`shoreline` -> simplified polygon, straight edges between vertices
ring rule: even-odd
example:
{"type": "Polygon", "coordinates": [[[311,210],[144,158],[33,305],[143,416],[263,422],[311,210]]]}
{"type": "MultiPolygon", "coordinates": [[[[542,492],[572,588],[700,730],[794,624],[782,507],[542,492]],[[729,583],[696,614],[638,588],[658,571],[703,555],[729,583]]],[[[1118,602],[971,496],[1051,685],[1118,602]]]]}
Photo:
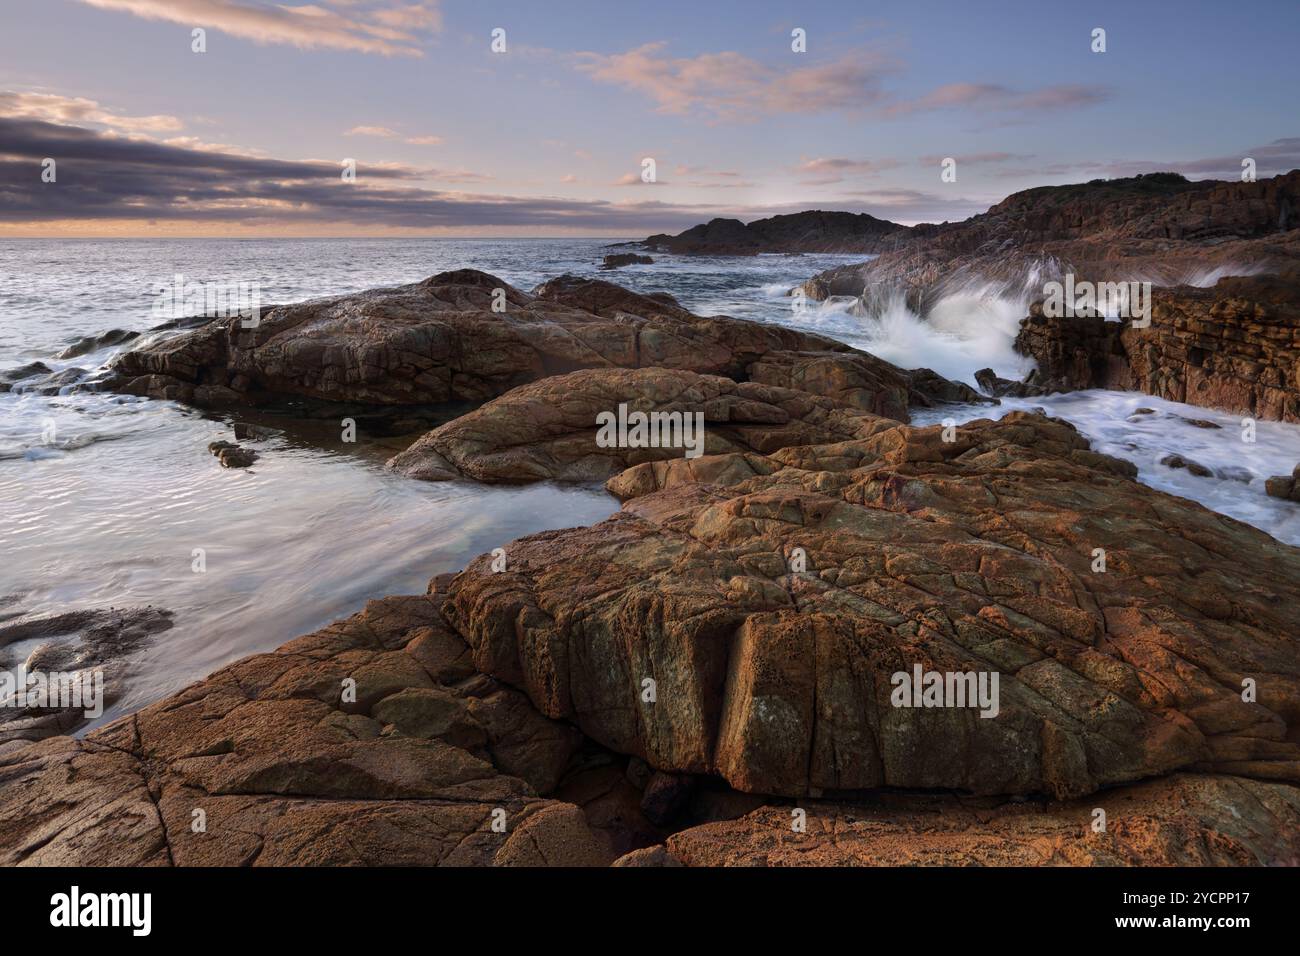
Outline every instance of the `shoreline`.
{"type": "MultiPolygon", "coordinates": [[[[925,370],[906,371],[822,336],[686,312],[674,301],[591,280],[555,280],[526,295],[485,274],[462,270],[408,287],[271,310],[251,352],[218,321],[124,355],[114,370],[119,386],[175,398],[240,392],[233,377],[316,390],[286,358],[307,309],[344,317],[426,296],[415,327],[424,337],[441,308],[476,351],[444,350],[447,361],[496,362],[480,336],[502,333],[489,293],[505,286],[514,345],[499,347],[506,363],[418,371],[434,394],[481,398],[474,409],[435,427],[389,463],[400,472],[433,482],[603,481],[624,507],[603,522],[518,538],[431,582],[429,595],[374,599],[362,612],[235,664],[83,737],[4,744],[0,840],[15,862],[204,864],[390,862],[514,865],[675,865],[770,856],[772,819],[802,809],[804,825],[777,842],[831,864],[878,858],[877,829],[906,834],[938,799],[919,790],[976,794],[1000,823],[966,835],[966,862],[1269,864],[1292,860],[1300,843],[1300,752],[1285,729],[1300,717],[1299,606],[1300,551],[1191,502],[1137,483],[1133,465],[1097,452],[1068,424],[1025,411],[949,425],[908,426],[909,408],[976,394],[925,370]],[[899,709],[890,702],[888,674],[910,670],[997,674],[1000,699],[990,720],[951,707],[899,709]],[[698,412],[706,421],[702,454],[598,440],[599,412],[625,406],[649,413],[698,412]],[[1142,808],[1139,822],[1090,844],[1074,822],[1089,801],[1142,808]],[[38,846],[21,839],[70,767],[85,783],[70,806],[40,823],[38,846]],[[1252,793],[1270,809],[1246,827],[1218,811],[1220,793],[1252,793]],[[596,367],[556,372],[554,355],[601,342],[596,367]],[[1227,656],[1250,667],[1260,697],[1238,700],[1227,656]],[[1173,848],[1171,834],[1210,829],[1220,849],[1173,848]],[[850,847],[827,844],[817,835],[844,826],[860,835],[850,847]],[[1165,856],[1154,857],[1140,833],[1159,835],[1165,856]],[[1250,839],[1250,826],[1277,833],[1273,843],[1250,839]],[[1046,826],[1058,834],[1046,846],[1032,834],[1046,826]],[[199,810],[207,829],[188,829],[199,810]]],[[[387,381],[340,375],[334,401],[377,389],[413,396],[394,365],[387,381]]],[[[411,334],[391,322],[348,327],[357,338],[411,334]]]]}

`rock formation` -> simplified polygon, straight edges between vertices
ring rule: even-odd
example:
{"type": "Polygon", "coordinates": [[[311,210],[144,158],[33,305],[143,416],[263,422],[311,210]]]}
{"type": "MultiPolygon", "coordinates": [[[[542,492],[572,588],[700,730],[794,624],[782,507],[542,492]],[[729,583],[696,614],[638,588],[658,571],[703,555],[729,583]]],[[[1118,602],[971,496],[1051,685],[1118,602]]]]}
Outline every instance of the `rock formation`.
{"type": "Polygon", "coordinates": [[[601,268],[606,270],[618,268],[628,265],[641,264],[653,264],[653,257],[632,253],[607,254],[603,260],[601,268]]]}
{"type": "Polygon", "coordinates": [[[805,833],[792,829],[791,807],[767,807],[738,820],[705,824],[674,833],[663,846],[632,851],[615,862],[616,866],[1219,866],[1300,865],[1300,812],[1294,787],[1222,775],[1177,774],[1096,797],[1065,802],[1008,802],[944,796],[883,794],[868,803],[841,804],[811,801],[800,805],[806,814],[805,833]],[[1102,832],[1093,831],[1094,810],[1108,808],[1114,824],[1102,832]]]}
{"type": "Polygon", "coordinates": [[[716,218],[673,236],[658,234],[647,238],[643,243],[646,248],[677,254],[696,255],[755,255],[761,253],[852,253],[873,254],[896,247],[911,234],[910,227],[862,214],[816,210],[770,217],[745,224],[735,219],[716,218]]]}
{"type": "Polygon", "coordinates": [[[1040,390],[1065,391],[1088,388],[1137,390],[1173,401],[1226,410],[1267,420],[1300,421],[1300,276],[1251,276],[1222,278],[1210,289],[1183,287],[1153,290],[1150,324],[1145,327],[1087,317],[1047,318],[1036,304],[1017,337],[1016,348],[1038,362],[1028,383],[1040,390]]]}
{"type": "MultiPolygon", "coordinates": [[[[865,436],[895,423],[809,392],[682,371],[656,369],[596,369],[551,377],[515,390],[426,434],[388,463],[409,477],[440,481],[464,475],[484,482],[603,481],[632,464],[684,457],[692,443],[695,454],[751,451],[770,452],[790,445],[819,444],[865,436]],[[599,417],[622,406],[636,413],[673,417],[662,442],[658,424],[640,448],[598,443],[599,417]]],[[[896,401],[904,398],[906,385],[900,378],[896,401]]]]}
{"type": "MultiPolygon", "coordinates": [[[[230,666],[182,692],[77,740],[62,737],[0,746],[0,850],[9,864],[276,864],[659,865],[737,863],[1294,863],[1300,838],[1300,552],[1248,526],[1134,482],[1132,465],[1093,452],[1069,424],[1027,413],[965,424],[948,443],[941,427],[911,428],[842,405],[840,413],[868,427],[849,436],[636,463],[609,481],[624,510],[594,527],[545,532],[504,545],[504,564],[482,557],[460,574],[435,579],[427,596],[381,599],[353,618],[230,666]],[[895,698],[896,676],[921,672],[999,675],[996,707],[931,706],[895,698]],[[1111,814],[1106,836],[1089,833],[1092,807],[1111,814]],[[806,811],[806,829],[790,828],[792,807],[806,811]]],[[[691,376],[741,407],[744,386],[691,376]]],[[[632,379],[651,393],[663,383],[644,371],[632,379]]],[[[539,432],[531,440],[550,455],[551,437],[539,432]]],[[[810,402],[768,387],[778,401],[810,402]]]]}
{"type": "Polygon", "coordinates": [[[923,314],[932,300],[950,290],[977,285],[997,285],[1014,294],[1041,295],[1043,283],[1069,273],[1091,281],[1149,280],[1161,286],[1200,282],[1204,276],[1235,273],[1242,268],[1273,273],[1300,265],[1300,170],[1256,182],[1190,181],[1171,173],[1024,190],[964,222],[916,226],[901,245],[866,263],[835,268],[804,282],[803,292],[816,301],[837,295],[874,297],[904,293],[913,309],[923,314]]]}
{"type": "Polygon", "coordinates": [[[279,396],[392,406],[480,403],[524,384],[579,369],[655,367],[778,384],[836,378],[840,389],[857,391],[859,406],[902,420],[910,403],[928,404],[963,388],[926,373],[913,388],[907,372],[833,340],[781,326],[689,313],[667,295],[640,295],[609,283],[564,276],[525,293],[486,273],[460,269],[412,285],[266,309],[255,328],[245,328],[246,318],[219,319],[121,354],[104,388],[207,406],[253,404],[279,396]]]}
{"type": "MultiPolygon", "coordinates": [[[[624,507],[603,523],[528,536],[431,583],[427,595],[383,598],[347,620],[232,664],[181,692],[74,740],[57,724],[0,742],[0,862],[47,865],[271,865],[400,863],[453,865],[970,864],[1297,864],[1300,838],[1300,552],[1252,527],[1138,483],[1133,465],[1098,453],[1066,422],[1023,412],[949,429],[906,425],[907,407],[974,394],[925,370],[905,371],[831,341],[774,326],[692,315],[666,294],[643,296],[604,282],[561,277],[524,294],[485,274],[466,270],[395,289],[269,310],[255,330],[225,319],[134,349],[118,362],[114,387],[196,401],[254,402],[271,393],[395,406],[458,401],[483,404],[432,430],[389,464],[420,479],[603,481],[624,507]],[[704,426],[698,442],[646,442],[604,432],[612,413],[704,426]],[[1104,835],[1089,829],[1097,807],[1111,820],[1104,835]]],[[[1150,329],[1082,322],[1077,343],[1031,320],[1022,335],[1049,383],[1128,373],[1169,397],[1251,401],[1257,414],[1294,415],[1294,286],[1258,277],[1159,293],[1150,329]]],[[[1185,229],[1210,192],[1157,180],[1151,186],[1185,229]]],[[[1150,228],[1175,221],[1154,202],[1150,228]]]]}

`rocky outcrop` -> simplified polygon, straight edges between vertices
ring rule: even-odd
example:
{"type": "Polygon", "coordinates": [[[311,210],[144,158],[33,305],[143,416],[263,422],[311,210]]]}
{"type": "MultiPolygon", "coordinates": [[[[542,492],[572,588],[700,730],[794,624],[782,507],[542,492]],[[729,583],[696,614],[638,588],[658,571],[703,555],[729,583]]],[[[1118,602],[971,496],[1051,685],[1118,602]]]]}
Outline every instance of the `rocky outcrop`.
{"type": "Polygon", "coordinates": [[[949,442],[942,427],[916,428],[858,414],[871,428],[851,439],[638,463],[609,481],[625,508],[602,524],[526,537],[431,584],[430,595],[372,601],[362,614],[223,669],[206,680],[79,740],[61,737],[0,747],[0,852],[9,864],[258,864],[423,863],[493,865],[852,862],[1057,863],[1279,863],[1294,860],[1300,799],[1300,553],[1253,528],[1134,482],[1132,465],[1093,452],[1069,424],[1027,413],[964,424],[949,442]],[[899,695],[899,675],[972,675],[971,699],[899,695]],[[791,807],[771,800],[794,799],[807,815],[805,832],[789,831],[791,807]],[[1090,832],[1094,806],[1109,814],[1105,835],[1090,832]],[[881,787],[975,795],[870,794],[881,787]]]}
{"type": "MultiPolygon", "coordinates": [[[[74,741],[56,723],[0,742],[0,862],[46,865],[223,864],[666,865],[724,863],[1292,863],[1300,838],[1300,552],[1251,527],[1135,482],[1135,466],[1095,452],[1069,424],[1034,413],[919,429],[899,422],[909,405],[959,388],[924,370],[903,372],[864,354],[780,328],[694,317],[668,296],[641,296],[610,284],[564,277],[514,301],[532,319],[485,318],[476,304],[488,278],[476,273],[400,289],[396,298],[438,299],[449,330],[499,326],[532,349],[517,368],[537,376],[432,431],[391,463],[413,477],[507,481],[603,479],[624,508],[601,524],[523,537],[430,584],[429,594],[372,601],[361,614],[227,667],[181,692],[74,741]],[[702,417],[704,440],[692,449],[599,438],[600,418],[638,413],[702,417]],[[603,343],[595,368],[551,370],[538,356],[576,355],[574,341],[603,343]],[[1106,810],[1108,829],[1094,833],[1092,809],[1106,810]],[[609,345],[632,329],[629,353],[609,345]]],[[[433,320],[382,321],[365,310],[393,301],[384,293],[305,308],[313,317],[266,353],[283,357],[319,330],[353,349],[433,320]]],[[[1281,328],[1265,309],[1222,306],[1263,330],[1281,328]]],[[[158,353],[181,355],[212,332],[208,325],[158,353]]]]}
{"type": "Polygon", "coordinates": [[[882,794],[870,801],[841,804],[811,801],[797,808],[769,806],[738,820],[696,826],[670,836],[665,846],[635,851],[615,863],[624,866],[1300,866],[1300,790],[1294,787],[1224,775],[1180,774],[1063,803],[1009,802],[942,795],[882,794]],[[1104,830],[1095,829],[1098,809],[1105,813],[1104,830]],[[794,829],[796,808],[806,815],[794,829]]]}
{"type": "Polygon", "coordinates": [[[1256,182],[1190,181],[1171,173],[1024,190],[964,222],[916,226],[904,243],[869,262],[827,270],[802,285],[805,295],[818,300],[834,296],[865,296],[869,300],[903,294],[915,311],[924,314],[935,299],[956,290],[995,287],[1010,295],[1042,295],[1043,284],[1069,273],[1084,281],[1151,281],[1159,285],[1202,284],[1208,276],[1246,272],[1279,272],[1300,267],[1300,170],[1256,182]]]}
{"type": "Polygon", "coordinates": [[[219,319],[125,353],[116,360],[104,388],[203,405],[253,404],[288,395],[323,401],[399,406],[483,402],[526,383],[584,368],[663,368],[784,384],[803,378],[815,383],[835,377],[857,406],[903,420],[909,403],[930,404],[934,388],[912,389],[908,372],[827,338],[775,325],[691,314],[666,294],[641,295],[605,282],[565,276],[548,281],[529,294],[476,270],[459,270],[411,285],[267,309],[256,328],[245,328],[242,318],[219,319]]]}
{"type": "Polygon", "coordinates": [[[1276,276],[1226,277],[1207,290],[1187,287],[1153,290],[1151,317],[1148,327],[1087,317],[1047,318],[1036,303],[1016,339],[1017,350],[1036,359],[1037,369],[1028,381],[1036,387],[1058,392],[1097,387],[1140,391],[1173,401],[1220,409],[1269,420],[1300,421],[1300,278],[1276,276]]]}
{"type": "Polygon", "coordinates": [[[869,215],[815,210],[760,219],[747,224],[735,219],[716,218],[673,236],[658,234],[645,239],[644,244],[649,249],[684,255],[755,255],[761,253],[854,253],[872,254],[895,247],[910,234],[911,228],[869,215]]]}
{"type": "Polygon", "coordinates": [[[1017,413],[1002,421],[967,424],[953,444],[941,441],[941,429],[892,428],[866,439],[776,452],[641,464],[611,481],[611,489],[630,500],[621,514],[599,525],[527,538],[507,547],[507,571],[495,574],[483,558],[452,582],[444,612],[470,644],[476,667],[526,691],[544,715],[573,722],[595,741],[672,773],[716,773],[738,790],[800,797],[889,786],[955,789],[987,794],[1048,792],[1063,798],[1187,767],[1300,782],[1300,749],[1291,740],[1300,712],[1300,663],[1294,637],[1300,554],[1256,530],[1132,482],[1132,466],[1094,453],[1068,425],[1017,413]],[[899,708],[892,703],[892,674],[922,671],[999,673],[1001,701],[997,717],[983,718],[970,708],[899,708]],[[1258,703],[1242,700],[1246,677],[1260,687],[1258,703]]]}
{"type": "MultiPolygon", "coordinates": [[[[124,685],[130,680],[123,659],[173,626],[173,612],[151,606],[142,607],[84,609],[59,613],[29,613],[7,609],[0,619],[0,747],[13,741],[34,740],[71,732],[89,720],[88,713],[109,707],[121,697],[124,685]],[[66,701],[46,693],[60,685],[70,691],[74,683],[79,686],[78,700],[66,701]],[[98,682],[93,676],[96,670],[102,675],[98,682]]],[[[14,596],[0,604],[18,604],[22,598],[14,596]]]]}
{"type": "Polygon", "coordinates": [[[643,462],[730,452],[771,452],[787,446],[831,442],[867,436],[896,422],[799,390],[665,369],[598,369],[556,376],[519,388],[423,436],[388,465],[411,478],[445,480],[463,476],[490,483],[548,480],[579,482],[604,481],[629,466],[643,462]],[[601,441],[601,415],[616,421],[624,408],[624,420],[641,414],[648,420],[641,437],[628,444],[601,441]]]}
{"type": "Polygon", "coordinates": [[[503,565],[482,558],[422,596],[373,601],[362,614],[226,668],[201,683],[76,741],[61,737],[0,748],[0,847],[11,864],[244,864],[430,863],[488,865],[850,862],[997,863],[1276,863],[1294,860],[1300,799],[1299,553],[1252,528],[1133,482],[1131,465],[1094,453],[1067,423],[1017,412],[1003,420],[968,423],[947,443],[941,429],[890,425],[849,440],[637,464],[609,482],[627,502],[622,513],[594,527],[544,533],[506,545],[503,565]],[[895,699],[897,673],[998,674],[997,699],[939,707],[895,699]],[[807,832],[790,831],[790,806],[754,807],[773,796],[798,799],[807,832]],[[929,794],[867,795],[881,786],[987,795],[986,801],[929,794]],[[1110,816],[1105,835],[1090,832],[1094,806],[1110,816]]]}
{"type": "Polygon", "coordinates": [[[0,754],[0,863],[36,865],[604,865],[617,853],[574,805],[543,798],[581,742],[573,729],[538,716],[519,692],[473,672],[465,644],[441,622],[436,595],[372,601],[363,613],[291,642],[277,652],[241,660],[175,696],[76,740],[61,736],[0,754]]]}

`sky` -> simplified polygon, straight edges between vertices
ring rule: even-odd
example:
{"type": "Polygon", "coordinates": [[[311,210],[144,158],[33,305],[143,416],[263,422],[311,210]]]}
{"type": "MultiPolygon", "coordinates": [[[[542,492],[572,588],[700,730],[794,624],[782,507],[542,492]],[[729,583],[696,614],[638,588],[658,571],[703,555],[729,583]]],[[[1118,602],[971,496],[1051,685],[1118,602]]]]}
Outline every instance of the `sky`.
{"type": "Polygon", "coordinates": [[[417,0],[0,0],[0,236],[646,236],[725,216],[747,220],[810,208],[850,210],[906,223],[965,219],[1020,189],[1168,169],[1194,178],[1240,179],[1242,158],[1253,158],[1260,178],[1300,167],[1299,59],[1300,1],[1256,0],[1243,9],[1210,2],[973,2],[762,0],[701,2],[417,0]],[[941,176],[948,158],[956,160],[953,182],[941,176]]]}

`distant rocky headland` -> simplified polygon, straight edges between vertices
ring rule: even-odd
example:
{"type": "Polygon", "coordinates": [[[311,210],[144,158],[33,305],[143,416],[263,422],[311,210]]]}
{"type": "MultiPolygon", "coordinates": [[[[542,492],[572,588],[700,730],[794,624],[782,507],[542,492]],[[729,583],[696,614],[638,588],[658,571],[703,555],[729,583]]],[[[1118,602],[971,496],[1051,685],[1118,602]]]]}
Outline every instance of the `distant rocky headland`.
{"type": "MultiPolygon", "coordinates": [[[[623,507],[605,522],[512,540],[416,595],[384,597],[347,619],[225,668],[179,693],[76,739],[64,719],[10,726],[0,747],[0,861],[44,865],[257,865],[374,864],[666,866],[731,864],[1268,865],[1300,863],[1300,551],[1242,523],[1138,482],[1134,465],[1096,451],[1069,423],[1032,411],[951,427],[910,425],[913,409],[996,399],[925,369],[905,369],[812,332],[689,311],[670,296],[567,275],[527,291],[468,268],[409,285],[269,308],[251,328],[237,316],[190,324],[132,343],[97,387],[231,410],[284,401],[356,408],[420,432],[388,465],[409,479],[498,483],[601,482],[623,507]],[[613,445],[598,438],[602,413],[637,411],[659,431],[613,445]],[[685,414],[704,421],[702,454],[687,457],[670,436],[685,414]],[[996,707],[976,707],[965,690],[997,687],[996,707]],[[925,685],[900,696],[898,675],[925,685]]],[[[1037,361],[1036,379],[989,388],[1124,388],[1268,418],[1300,422],[1299,171],[1256,183],[1195,183],[1165,175],[1022,192],[965,223],[910,227],[842,213],[804,213],[749,224],[724,219],[646,244],[669,252],[854,251],[878,258],[808,279],[804,295],[910,295],[920,308],[949,283],[1137,279],[1156,283],[1148,325],[1122,317],[1025,315],[1018,346],[1037,361]],[[1225,271],[1202,288],[1183,284],[1200,269],[1225,271]]]]}
{"type": "Polygon", "coordinates": [[[651,250],[690,255],[753,255],[763,253],[850,253],[875,254],[894,247],[911,233],[909,227],[863,214],[817,210],[760,219],[747,224],[735,219],[716,218],[707,223],[695,226],[675,236],[660,234],[649,237],[640,244],[651,250]]]}

